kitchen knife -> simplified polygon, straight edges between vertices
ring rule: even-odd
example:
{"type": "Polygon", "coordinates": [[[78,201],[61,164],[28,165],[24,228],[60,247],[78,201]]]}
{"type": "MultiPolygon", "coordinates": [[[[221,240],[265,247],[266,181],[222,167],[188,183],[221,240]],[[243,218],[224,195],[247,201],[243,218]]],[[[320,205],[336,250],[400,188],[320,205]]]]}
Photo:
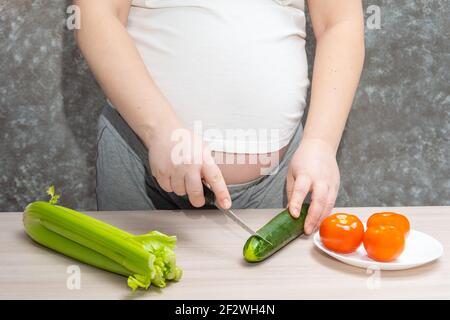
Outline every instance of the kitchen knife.
{"type": "Polygon", "coordinates": [[[213,192],[205,181],[203,181],[204,188],[204,194],[206,202],[207,203],[214,206],[236,223],[243,229],[253,236],[255,236],[261,239],[266,242],[272,246],[272,243],[266,239],[256,232],[251,228],[231,210],[229,209],[224,209],[219,206],[215,200],[215,196],[213,192]]]}

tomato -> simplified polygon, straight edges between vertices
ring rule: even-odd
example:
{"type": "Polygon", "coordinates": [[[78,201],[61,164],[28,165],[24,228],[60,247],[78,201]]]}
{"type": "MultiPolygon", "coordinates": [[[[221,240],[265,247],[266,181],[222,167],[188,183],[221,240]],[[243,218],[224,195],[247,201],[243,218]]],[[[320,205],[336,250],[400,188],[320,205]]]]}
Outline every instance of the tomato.
{"type": "Polygon", "coordinates": [[[364,227],[359,218],[354,215],[343,213],[337,213],[325,218],[321,224],[319,233],[323,244],[326,248],[339,253],[350,253],[355,251],[359,247],[362,242],[364,234],[364,227]]]}
{"type": "Polygon", "coordinates": [[[393,226],[397,228],[402,231],[407,238],[410,230],[410,224],[408,219],[403,215],[397,213],[391,212],[379,212],[371,215],[367,222],[367,227],[375,227],[383,225],[389,226],[393,226]]]}
{"type": "Polygon", "coordinates": [[[363,243],[366,251],[369,257],[377,261],[384,262],[394,261],[403,252],[405,245],[405,237],[403,231],[394,226],[381,225],[379,226],[372,226],[367,229],[364,235],[363,243]]]}

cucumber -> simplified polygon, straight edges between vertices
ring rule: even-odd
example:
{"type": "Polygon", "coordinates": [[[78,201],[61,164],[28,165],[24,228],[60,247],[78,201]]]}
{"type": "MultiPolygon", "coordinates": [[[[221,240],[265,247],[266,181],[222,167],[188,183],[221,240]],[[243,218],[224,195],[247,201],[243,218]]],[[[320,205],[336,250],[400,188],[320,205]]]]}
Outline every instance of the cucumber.
{"type": "Polygon", "coordinates": [[[249,262],[259,262],[267,258],[279,250],[290,242],[304,233],[304,224],[309,206],[309,204],[304,204],[301,209],[300,216],[296,219],[292,217],[287,209],[286,209],[277,215],[261,228],[257,232],[258,235],[251,236],[246,242],[243,249],[244,258],[249,262]],[[262,237],[269,241],[271,244],[260,238],[262,237]]]}

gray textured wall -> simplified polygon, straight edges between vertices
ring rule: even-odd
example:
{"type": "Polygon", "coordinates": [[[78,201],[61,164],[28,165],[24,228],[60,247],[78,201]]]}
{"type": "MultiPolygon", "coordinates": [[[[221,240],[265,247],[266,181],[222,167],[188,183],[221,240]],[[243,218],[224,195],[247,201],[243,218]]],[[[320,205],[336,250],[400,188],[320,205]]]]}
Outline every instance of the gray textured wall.
{"type": "MultiPolygon", "coordinates": [[[[450,155],[449,132],[450,92],[450,6],[448,0],[393,1],[367,0],[364,6],[377,5],[381,7],[381,30],[366,30],[367,54],[365,68],[361,83],[338,156],[342,178],[342,185],[338,205],[348,206],[395,205],[450,205],[449,159],[450,155]]],[[[89,210],[95,209],[95,150],[96,118],[105,99],[74,44],[72,33],[65,28],[66,9],[71,1],[25,0],[12,1],[0,0],[0,211],[22,210],[27,203],[43,196],[48,185],[53,182],[62,193],[64,204],[75,208],[89,210]]],[[[313,56],[314,44],[311,40],[308,45],[309,57],[313,56]]]]}

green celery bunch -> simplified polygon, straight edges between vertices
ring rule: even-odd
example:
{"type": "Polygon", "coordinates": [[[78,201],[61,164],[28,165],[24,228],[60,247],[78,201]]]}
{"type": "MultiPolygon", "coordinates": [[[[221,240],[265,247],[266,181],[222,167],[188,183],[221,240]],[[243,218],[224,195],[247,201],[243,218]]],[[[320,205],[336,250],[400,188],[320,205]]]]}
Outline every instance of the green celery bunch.
{"type": "Polygon", "coordinates": [[[178,281],[182,275],[182,271],[176,264],[176,256],[174,252],[177,237],[166,235],[157,231],[153,231],[142,235],[134,235],[96,219],[71,209],[57,205],[59,197],[51,186],[47,192],[52,197],[48,203],[40,201],[29,204],[24,211],[23,220],[26,232],[33,240],[44,246],[80,261],[102,269],[128,277],[128,285],[133,291],[139,288],[148,289],[152,284],[158,287],[165,287],[167,280],[178,281]]]}

